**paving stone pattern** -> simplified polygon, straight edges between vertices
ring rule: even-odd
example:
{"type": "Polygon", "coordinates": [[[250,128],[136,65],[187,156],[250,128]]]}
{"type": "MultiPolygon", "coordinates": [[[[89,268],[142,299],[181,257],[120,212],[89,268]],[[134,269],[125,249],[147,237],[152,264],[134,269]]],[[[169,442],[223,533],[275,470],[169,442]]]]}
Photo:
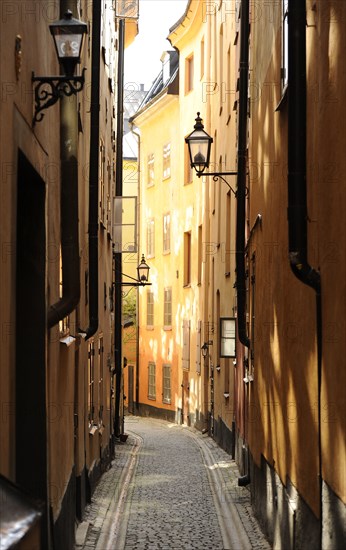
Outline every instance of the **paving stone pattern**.
{"type": "MultiPolygon", "coordinates": [[[[133,484],[131,504],[125,546],[125,550],[168,549],[223,549],[223,544],[208,477],[199,448],[176,425],[153,422],[148,423],[140,422],[140,434],[143,439],[143,446],[139,452],[138,463],[133,484]]],[[[133,429],[136,433],[136,427],[128,425],[128,429],[133,429]]]]}
{"type": "MultiPolygon", "coordinates": [[[[124,531],[115,550],[171,550],[175,549],[184,550],[225,550],[218,520],[221,510],[216,510],[203,454],[203,445],[213,457],[213,467],[218,468],[220,475],[214,483],[213,489],[223,504],[233,503],[240,518],[244,533],[254,550],[270,550],[270,546],[263,535],[252,512],[249,488],[237,486],[239,472],[234,461],[209,437],[191,429],[157,420],[130,416],[125,419],[125,431],[130,434],[126,443],[116,445],[116,455],[111,467],[102,477],[94,493],[91,504],[87,508],[83,524],[78,527],[76,550],[88,550],[95,549],[101,534],[111,502],[116,502],[121,491],[120,474],[125,470],[135,443],[135,434],[142,439],[133,478],[127,495],[125,508],[120,516],[121,528],[115,524],[112,532],[124,531]]],[[[233,548],[229,550],[244,550],[241,548],[233,548]]]]}

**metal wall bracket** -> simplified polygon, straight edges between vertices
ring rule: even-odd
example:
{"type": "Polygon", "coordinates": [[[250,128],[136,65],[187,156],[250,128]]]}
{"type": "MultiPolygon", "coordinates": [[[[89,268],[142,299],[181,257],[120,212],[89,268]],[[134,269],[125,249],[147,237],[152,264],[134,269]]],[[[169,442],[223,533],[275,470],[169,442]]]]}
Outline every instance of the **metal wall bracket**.
{"type": "Polygon", "coordinates": [[[42,120],[45,114],[42,111],[53,105],[64,95],[68,97],[74,95],[75,95],[83,89],[85,80],[84,75],[86,69],[84,68],[81,75],[69,77],[63,76],[57,76],[49,77],[35,76],[34,71],[32,74],[32,82],[37,83],[34,88],[34,96],[35,106],[34,115],[32,123],[33,126],[42,120]]]}

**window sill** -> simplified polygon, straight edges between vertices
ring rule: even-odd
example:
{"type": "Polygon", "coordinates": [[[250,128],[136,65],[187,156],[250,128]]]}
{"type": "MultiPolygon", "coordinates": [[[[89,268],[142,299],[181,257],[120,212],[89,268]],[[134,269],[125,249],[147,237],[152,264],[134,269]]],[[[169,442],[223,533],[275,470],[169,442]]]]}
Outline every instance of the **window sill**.
{"type": "Polygon", "coordinates": [[[168,326],[164,326],[163,329],[165,331],[172,331],[172,326],[170,325],[168,326]]]}
{"type": "Polygon", "coordinates": [[[156,401],[156,397],[152,397],[148,396],[148,400],[155,401],[156,401]]]}
{"type": "Polygon", "coordinates": [[[61,338],[60,339],[60,343],[68,347],[74,343],[76,339],[73,337],[69,335],[66,336],[61,338]]]}

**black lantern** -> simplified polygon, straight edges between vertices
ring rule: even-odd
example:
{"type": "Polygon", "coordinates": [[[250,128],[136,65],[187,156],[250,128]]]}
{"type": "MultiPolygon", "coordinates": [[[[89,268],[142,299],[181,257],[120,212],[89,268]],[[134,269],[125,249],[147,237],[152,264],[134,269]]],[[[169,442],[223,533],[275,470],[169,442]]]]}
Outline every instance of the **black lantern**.
{"type": "Polygon", "coordinates": [[[236,192],[224,177],[225,176],[237,176],[237,171],[223,172],[203,172],[209,167],[211,148],[211,144],[213,143],[213,139],[204,129],[200,116],[200,112],[197,112],[197,117],[193,132],[186,137],[185,141],[188,145],[191,168],[195,168],[196,173],[198,177],[205,176],[213,177],[214,182],[220,179],[226,183],[234,195],[236,196],[236,192]]]}
{"type": "Polygon", "coordinates": [[[144,254],[142,254],[142,258],[140,263],[137,268],[138,278],[138,282],[143,285],[148,282],[149,272],[150,268],[146,262],[145,259],[144,254]]]}
{"type": "Polygon", "coordinates": [[[201,352],[203,357],[205,358],[207,355],[208,351],[208,347],[207,343],[204,343],[201,347],[201,352]]]}
{"type": "Polygon", "coordinates": [[[213,138],[204,130],[204,126],[200,117],[199,111],[195,120],[194,130],[185,139],[185,141],[188,145],[191,167],[195,169],[198,176],[200,176],[209,165],[210,158],[211,144],[213,142],[213,138]]]}
{"type": "Polygon", "coordinates": [[[72,12],[69,10],[65,13],[63,18],[53,23],[49,26],[54,42],[59,62],[63,69],[65,75],[53,76],[36,76],[32,72],[32,82],[36,83],[34,89],[34,98],[35,104],[33,121],[33,125],[43,119],[44,115],[42,111],[55,104],[64,95],[68,97],[76,94],[82,90],[84,86],[84,68],[81,75],[75,75],[76,64],[80,63],[84,36],[87,32],[87,24],[79,20],[72,17],[72,12]]]}
{"type": "Polygon", "coordinates": [[[74,75],[76,65],[80,62],[84,36],[87,32],[87,24],[79,20],[72,17],[72,13],[69,9],[64,15],[63,18],[51,24],[49,27],[54,40],[56,50],[59,62],[62,66],[66,75],[70,77],[74,75]]]}

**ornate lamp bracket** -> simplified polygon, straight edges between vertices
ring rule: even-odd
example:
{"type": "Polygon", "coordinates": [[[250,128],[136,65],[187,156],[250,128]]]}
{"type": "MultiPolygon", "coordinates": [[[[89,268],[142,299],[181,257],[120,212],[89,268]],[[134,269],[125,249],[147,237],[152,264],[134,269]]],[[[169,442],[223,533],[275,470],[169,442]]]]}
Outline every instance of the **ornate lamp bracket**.
{"type": "Polygon", "coordinates": [[[57,76],[47,77],[35,76],[34,71],[32,74],[32,82],[37,84],[34,87],[34,103],[35,101],[34,114],[32,124],[33,126],[44,118],[44,114],[42,111],[53,105],[64,95],[68,97],[74,95],[75,95],[83,89],[85,80],[84,75],[86,69],[84,68],[81,75],[68,77],[64,76],[57,76]]]}

